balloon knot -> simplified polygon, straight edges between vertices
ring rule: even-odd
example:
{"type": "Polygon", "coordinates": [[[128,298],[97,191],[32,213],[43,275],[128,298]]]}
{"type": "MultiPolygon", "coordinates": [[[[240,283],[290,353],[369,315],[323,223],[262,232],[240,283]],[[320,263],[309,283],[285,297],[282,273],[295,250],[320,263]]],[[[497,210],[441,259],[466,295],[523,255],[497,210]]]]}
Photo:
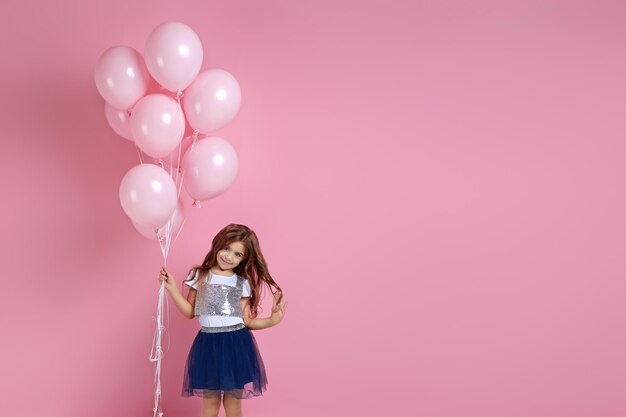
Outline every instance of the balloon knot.
{"type": "Polygon", "coordinates": [[[193,204],[191,205],[196,208],[201,208],[201,205],[199,200],[194,200],[193,204]]]}
{"type": "Polygon", "coordinates": [[[192,139],[195,140],[198,138],[199,132],[200,131],[194,130],[192,134],[192,139]]]}
{"type": "Polygon", "coordinates": [[[165,165],[164,166],[164,161],[163,159],[159,159],[154,161],[162,168],[165,169],[164,167],[165,165]]]}
{"type": "Polygon", "coordinates": [[[182,98],[184,95],[185,94],[181,91],[183,90],[178,90],[175,97],[178,99],[182,98]]]}

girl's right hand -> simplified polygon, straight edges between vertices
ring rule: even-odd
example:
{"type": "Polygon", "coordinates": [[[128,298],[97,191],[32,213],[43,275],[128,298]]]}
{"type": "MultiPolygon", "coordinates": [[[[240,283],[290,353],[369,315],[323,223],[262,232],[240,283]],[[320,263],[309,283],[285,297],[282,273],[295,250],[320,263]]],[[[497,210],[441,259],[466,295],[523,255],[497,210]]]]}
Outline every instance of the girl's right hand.
{"type": "Polygon", "coordinates": [[[164,282],[165,288],[170,292],[174,291],[178,288],[176,286],[175,280],[172,274],[170,274],[166,267],[162,267],[159,277],[160,282],[164,282]]]}
{"type": "Polygon", "coordinates": [[[277,302],[281,295],[281,292],[275,292],[274,296],[272,308],[272,313],[270,317],[270,322],[274,325],[278,324],[283,320],[286,310],[288,303],[284,298],[279,305],[277,302]]]}

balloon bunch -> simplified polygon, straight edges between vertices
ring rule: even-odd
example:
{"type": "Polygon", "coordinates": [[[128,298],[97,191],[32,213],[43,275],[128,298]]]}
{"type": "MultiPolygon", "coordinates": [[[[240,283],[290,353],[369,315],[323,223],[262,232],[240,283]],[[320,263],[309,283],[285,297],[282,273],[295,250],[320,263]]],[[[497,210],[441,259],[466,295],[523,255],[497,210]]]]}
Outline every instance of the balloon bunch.
{"type": "Polygon", "coordinates": [[[105,117],[112,129],[121,136],[136,144],[141,164],[130,169],[121,181],[119,196],[122,207],[140,233],[161,243],[165,258],[169,247],[169,235],[178,233],[183,222],[184,210],[179,200],[183,183],[195,206],[226,191],[234,181],[238,170],[238,156],[228,141],[217,137],[206,137],[212,132],[228,124],[238,113],[241,100],[241,91],[237,80],[224,69],[208,69],[200,72],[203,59],[203,48],[198,35],[188,26],[179,22],[168,22],[155,28],[147,39],[143,58],[139,52],[129,46],[116,46],[105,51],[98,60],[95,71],[96,87],[105,101],[105,117]],[[167,93],[148,93],[152,77],[167,93]],[[187,123],[193,131],[192,136],[184,137],[187,123]],[[152,158],[154,163],[144,163],[143,153],[152,158]]]}
{"type": "MultiPolygon", "coordinates": [[[[140,234],[159,242],[165,264],[173,236],[175,241],[184,224],[184,207],[179,196],[183,186],[194,201],[195,206],[226,191],[235,180],[238,168],[238,157],[233,147],[224,139],[207,135],[227,124],[238,114],[241,100],[241,91],[237,80],[224,69],[210,69],[200,72],[203,60],[202,44],[197,34],[188,26],[179,22],[167,22],[155,28],[147,39],[143,56],[136,50],[127,46],[116,46],[107,50],[100,56],[95,69],[95,81],[97,89],[105,101],[105,116],[111,128],[118,134],[136,145],[140,163],[129,170],[122,179],[119,190],[119,196],[122,207],[140,234]],[[152,78],[162,87],[159,93],[149,93],[152,78]],[[184,138],[187,123],[194,133],[184,138]],[[142,154],[152,157],[153,163],[144,160],[142,154]]],[[[157,363],[155,374],[156,385],[154,415],[162,416],[160,405],[160,377],[162,318],[164,288],[162,284],[159,294],[157,318],[157,329],[150,360],[157,363]]]]}

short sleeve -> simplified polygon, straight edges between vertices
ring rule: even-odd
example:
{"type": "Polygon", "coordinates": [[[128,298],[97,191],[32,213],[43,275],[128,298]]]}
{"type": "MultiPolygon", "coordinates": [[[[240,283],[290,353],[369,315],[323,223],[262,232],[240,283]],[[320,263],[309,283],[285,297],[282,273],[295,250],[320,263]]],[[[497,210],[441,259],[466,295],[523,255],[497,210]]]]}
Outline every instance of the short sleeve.
{"type": "Polygon", "coordinates": [[[184,281],[185,285],[189,286],[197,290],[198,288],[198,270],[195,270],[195,274],[193,275],[193,279],[191,279],[192,275],[191,272],[188,276],[188,281],[184,281]]]}
{"type": "Polygon", "coordinates": [[[250,285],[247,279],[244,279],[242,290],[242,298],[245,297],[250,297],[251,295],[251,290],[250,285]]]}

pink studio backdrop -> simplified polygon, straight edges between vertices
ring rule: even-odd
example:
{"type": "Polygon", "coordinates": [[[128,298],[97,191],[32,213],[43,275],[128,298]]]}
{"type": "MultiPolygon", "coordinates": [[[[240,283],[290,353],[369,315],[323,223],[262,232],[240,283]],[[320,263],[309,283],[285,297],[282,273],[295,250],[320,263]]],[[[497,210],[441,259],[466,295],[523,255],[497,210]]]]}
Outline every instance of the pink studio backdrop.
{"type": "MultiPolygon", "coordinates": [[[[121,177],[138,161],[134,147],[109,129],[92,74],[99,55],[110,46],[128,45],[142,51],[147,36],[157,24],[173,20],[189,24],[204,42],[204,68],[222,67],[234,74],[242,86],[243,102],[238,118],[217,134],[231,141],[240,157],[239,177],[226,193],[197,210],[187,205],[188,220],[167,262],[179,281],[191,265],[202,261],[214,234],[229,222],[245,223],[257,231],[272,273],[290,300],[287,317],[280,326],[255,333],[268,370],[269,389],[265,396],[244,402],[247,416],[373,416],[388,415],[442,417],[626,416],[625,207],[626,3],[618,1],[229,1],[173,1],[39,2],[9,0],[2,3],[1,102],[4,182],[0,367],[0,413],[4,416],[152,416],[153,368],[148,359],[154,328],[160,255],[156,244],[139,236],[121,209],[117,195],[121,177]]],[[[182,318],[171,304],[162,377],[165,416],[200,415],[200,400],[179,397],[184,359],[199,324],[182,318]]]]}

